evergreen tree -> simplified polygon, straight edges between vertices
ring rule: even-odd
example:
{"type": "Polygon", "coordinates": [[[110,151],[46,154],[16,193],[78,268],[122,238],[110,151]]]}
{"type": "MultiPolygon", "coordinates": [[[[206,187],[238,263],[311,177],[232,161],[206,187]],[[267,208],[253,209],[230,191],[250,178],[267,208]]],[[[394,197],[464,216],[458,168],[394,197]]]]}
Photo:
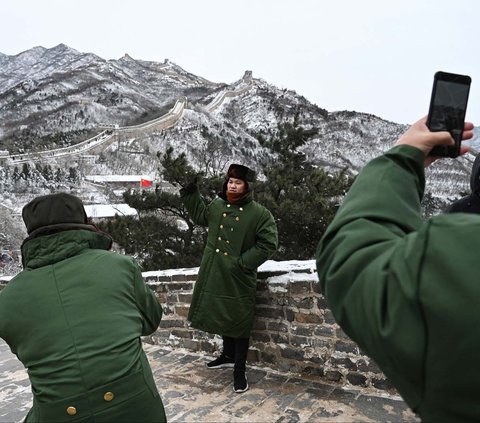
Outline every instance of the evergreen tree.
{"type": "Polygon", "coordinates": [[[15,183],[16,182],[20,179],[20,176],[21,178],[19,170],[17,166],[16,167],[15,165],[14,170],[12,174],[12,179],[15,183]]]}
{"type": "Polygon", "coordinates": [[[65,174],[64,170],[60,167],[58,167],[55,172],[55,174],[54,178],[55,182],[59,183],[64,181],[65,179],[65,174]]]}
{"type": "Polygon", "coordinates": [[[29,179],[30,175],[30,166],[28,163],[24,163],[22,167],[22,171],[19,176],[25,180],[29,179]]]}
{"type": "Polygon", "coordinates": [[[79,179],[78,173],[75,167],[69,167],[69,172],[68,181],[74,184],[78,183],[79,179]]]}
{"type": "Polygon", "coordinates": [[[123,247],[126,253],[133,256],[141,263],[143,270],[155,270],[171,268],[188,267],[198,265],[198,257],[202,255],[198,247],[203,241],[200,234],[187,232],[178,227],[175,220],[161,219],[153,213],[136,218],[129,216],[118,216],[115,220],[102,223],[99,226],[113,237],[115,241],[123,247]]]}
{"type": "Polygon", "coordinates": [[[42,170],[41,169],[41,173],[45,179],[45,180],[49,181],[53,180],[54,177],[53,172],[51,167],[49,164],[45,164],[42,170]]]}
{"type": "Polygon", "coordinates": [[[300,149],[309,139],[317,133],[316,128],[306,130],[298,124],[298,113],[292,125],[288,123],[279,127],[279,136],[269,142],[270,147],[277,154],[274,160],[263,165],[266,181],[258,184],[256,189],[257,199],[271,211],[276,221],[279,234],[279,249],[273,258],[277,260],[310,259],[314,257],[316,247],[326,228],[333,218],[342,199],[352,182],[345,171],[332,175],[317,167],[311,162],[307,160],[305,155],[300,149]]]}

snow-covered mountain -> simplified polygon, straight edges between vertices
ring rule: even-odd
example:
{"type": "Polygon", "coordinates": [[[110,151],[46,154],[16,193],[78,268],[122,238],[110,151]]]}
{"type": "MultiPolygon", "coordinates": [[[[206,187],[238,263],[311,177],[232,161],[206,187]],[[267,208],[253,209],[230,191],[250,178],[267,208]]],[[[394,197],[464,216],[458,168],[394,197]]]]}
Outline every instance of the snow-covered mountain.
{"type": "Polygon", "coordinates": [[[14,56],[0,56],[0,140],[7,149],[25,151],[45,148],[53,142],[59,145],[70,144],[98,131],[99,125],[107,123],[122,125],[139,123],[160,116],[172,106],[178,98],[186,96],[195,101],[220,88],[223,84],[214,84],[187,72],[167,60],[163,63],[137,61],[126,55],[120,59],[106,61],[92,54],[81,53],[61,44],[51,49],[37,47],[14,56]]]}
{"type": "MultiPolygon", "coordinates": [[[[277,134],[279,124],[293,121],[296,115],[303,128],[318,128],[318,133],[303,148],[307,156],[320,166],[334,172],[346,168],[353,174],[357,173],[367,161],[390,148],[405,126],[368,114],[351,111],[327,111],[291,90],[278,88],[248,71],[234,83],[215,83],[190,73],[167,59],[162,63],[134,59],[127,54],[117,60],[105,60],[93,54],[79,52],[61,43],[53,48],[36,47],[14,56],[0,54],[0,204],[17,211],[33,196],[57,190],[73,190],[88,203],[112,201],[112,192],[86,182],[85,175],[148,174],[158,179],[159,155],[172,146],[177,154],[184,152],[198,168],[210,172],[221,172],[231,161],[245,162],[257,169],[261,161],[272,154],[264,142],[277,134]]],[[[468,189],[469,174],[474,157],[471,153],[465,157],[440,161],[430,167],[427,174],[428,192],[439,200],[439,208],[468,189]]]]}

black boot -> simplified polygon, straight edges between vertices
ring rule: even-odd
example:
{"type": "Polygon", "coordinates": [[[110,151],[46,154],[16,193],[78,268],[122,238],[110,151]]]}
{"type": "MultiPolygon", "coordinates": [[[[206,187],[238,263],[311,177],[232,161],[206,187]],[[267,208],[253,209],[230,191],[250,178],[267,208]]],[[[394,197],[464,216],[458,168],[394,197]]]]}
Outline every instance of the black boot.
{"type": "Polygon", "coordinates": [[[211,362],[207,363],[207,367],[211,369],[222,368],[230,368],[234,367],[235,345],[234,339],[229,337],[223,336],[223,350],[221,355],[217,358],[211,362]]]}
{"type": "Polygon", "coordinates": [[[248,350],[249,342],[249,338],[236,338],[235,341],[235,354],[234,377],[234,384],[233,388],[234,392],[241,393],[247,391],[249,387],[248,382],[246,376],[246,362],[248,350]]]}

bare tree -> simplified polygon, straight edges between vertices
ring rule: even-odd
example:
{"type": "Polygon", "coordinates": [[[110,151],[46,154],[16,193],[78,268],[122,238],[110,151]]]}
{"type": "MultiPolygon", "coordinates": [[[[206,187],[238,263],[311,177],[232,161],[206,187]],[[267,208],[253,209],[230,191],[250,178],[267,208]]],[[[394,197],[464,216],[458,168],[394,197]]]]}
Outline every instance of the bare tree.
{"type": "Polygon", "coordinates": [[[207,134],[203,134],[205,138],[205,143],[201,148],[199,152],[199,162],[203,167],[203,171],[206,176],[212,177],[216,177],[224,173],[225,173],[227,165],[230,159],[231,153],[227,148],[225,143],[219,136],[208,133],[207,134]]]}

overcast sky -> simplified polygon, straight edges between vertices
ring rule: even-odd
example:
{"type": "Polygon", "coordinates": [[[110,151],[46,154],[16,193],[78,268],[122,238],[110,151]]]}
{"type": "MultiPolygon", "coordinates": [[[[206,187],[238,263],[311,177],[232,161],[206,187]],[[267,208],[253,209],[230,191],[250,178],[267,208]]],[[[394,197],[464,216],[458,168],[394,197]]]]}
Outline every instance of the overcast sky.
{"type": "Polygon", "coordinates": [[[412,123],[427,113],[434,73],[439,70],[471,75],[472,81],[467,119],[480,125],[480,0],[159,0],[15,0],[0,2],[0,53],[15,55],[36,46],[50,48],[62,42],[81,52],[94,53],[105,59],[117,59],[127,53],[135,59],[163,61],[166,57],[188,71],[212,81],[231,83],[240,78],[245,70],[252,70],[254,75],[282,88],[292,89],[327,111],[348,110],[370,113],[398,123],[412,123]]]}

